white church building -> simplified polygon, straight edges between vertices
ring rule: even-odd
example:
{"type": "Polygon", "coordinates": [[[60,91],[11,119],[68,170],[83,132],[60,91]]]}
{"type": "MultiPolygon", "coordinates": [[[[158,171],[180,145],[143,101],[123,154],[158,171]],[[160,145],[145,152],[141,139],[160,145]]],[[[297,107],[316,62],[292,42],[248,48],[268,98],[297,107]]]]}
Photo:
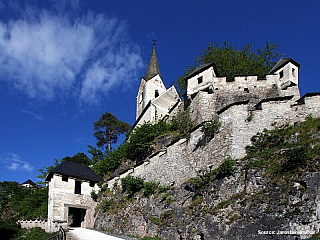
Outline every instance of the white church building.
{"type": "Polygon", "coordinates": [[[136,109],[136,121],[133,128],[142,124],[146,122],[155,123],[162,119],[175,109],[181,102],[179,95],[177,92],[175,87],[173,86],[167,89],[162,80],[160,72],[159,67],[158,61],[156,53],[155,44],[153,46],[152,52],[148,66],[145,76],[141,80],[136,99],[137,104],[136,109]]]}

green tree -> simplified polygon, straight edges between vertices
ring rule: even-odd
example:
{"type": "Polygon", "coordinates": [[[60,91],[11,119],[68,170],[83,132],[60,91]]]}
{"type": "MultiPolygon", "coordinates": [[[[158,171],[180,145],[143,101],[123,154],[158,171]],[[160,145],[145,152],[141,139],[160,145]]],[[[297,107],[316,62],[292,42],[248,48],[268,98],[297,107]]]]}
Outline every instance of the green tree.
{"type": "Polygon", "coordinates": [[[92,161],[86,154],[82,153],[79,153],[75,154],[75,155],[71,157],[67,156],[62,159],[61,162],[67,161],[76,163],[87,166],[91,165],[93,163],[92,161]]]}
{"type": "Polygon", "coordinates": [[[233,45],[227,42],[226,42],[220,47],[218,43],[214,44],[210,44],[206,49],[201,51],[201,55],[195,60],[195,64],[185,71],[184,76],[180,77],[177,82],[179,93],[185,93],[186,91],[185,77],[192,71],[197,67],[202,64],[210,63],[214,62],[216,66],[218,76],[224,76],[228,79],[226,80],[231,82],[235,75],[257,75],[261,78],[265,76],[271,69],[276,63],[276,58],[279,58],[279,53],[276,52],[277,44],[275,43],[271,45],[268,41],[264,49],[259,48],[257,53],[253,52],[252,48],[253,44],[248,44],[244,46],[242,50],[235,49],[233,45]]]}
{"type": "Polygon", "coordinates": [[[98,121],[94,123],[94,128],[95,132],[94,135],[98,141],[97,146],[103,148],[106,144],[107,148],[107,152],[111,150],[111,146],[112,144],[117,142],[118,138],[118,136],[125,133],[129,130],[131,126],[127,123],[119,120],[113,115],[107,112],[102,115],[98,121]]]}
{"type": "MultiPolygon", "coordinates": [[[[53,165],[39,169],[37,170],[41,173],[36,177],[40,179],[45,179],[50,171],[51,171],[60,164],[61,164],[61,162],[67,161],[76,163],[88,166],[92,165],[95,162],[89,158],[86,154],[82,153],[78,153],[71,157],[67,156],[61,159],[54,159],[54,161],[53,165]]],[[[44,182],[39,182],[40,184],[44,184],[44,182]]],[[[89,152],[90,154],[90,149],[89,152]]]]}

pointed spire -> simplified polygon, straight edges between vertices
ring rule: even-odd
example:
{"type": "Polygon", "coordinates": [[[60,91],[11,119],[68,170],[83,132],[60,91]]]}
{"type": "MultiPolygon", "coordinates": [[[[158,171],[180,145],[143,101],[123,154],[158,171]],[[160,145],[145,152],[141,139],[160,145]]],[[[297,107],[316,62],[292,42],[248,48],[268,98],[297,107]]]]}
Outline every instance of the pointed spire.
{"type": "Polygon", "coordinates": [[[158,61],[156,53],[155,44],[155,39],[153,42],[153,47],[151,56],[149,62],[148,66],[144,79],[147,81],[158,74],[160,75],[160,73],[158,61]]]}

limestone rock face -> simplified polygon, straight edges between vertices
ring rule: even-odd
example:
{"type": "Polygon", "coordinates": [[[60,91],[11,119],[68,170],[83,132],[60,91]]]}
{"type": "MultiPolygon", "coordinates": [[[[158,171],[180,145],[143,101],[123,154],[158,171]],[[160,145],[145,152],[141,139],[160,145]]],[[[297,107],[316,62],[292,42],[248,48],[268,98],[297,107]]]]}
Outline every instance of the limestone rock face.
{"type": "Polygon", "coordinates": [[[144,237],[149,236],[157,236],[163,239],[177,240],[184,239],[231,239],[304,239],[319,231],[320,211],[320,164],[318,159],[314,164],[317,171],[306,172],[301,175],[293,175],[287,189],[277,183],[270,181],[264,169],[250,169],[240,168],[231,176],[211,182],[204,190],[202,196],[194,198],[196,190],[192,184],[187,182],[177,187],[172,187],[166,192],[154,194],[149,199],[140,194],[135,195],[134,200],[123,201],[118,198],[123,207],[110,210],[103,213],[102,209],[98,211],[95,223],[95,228],[105,230],[114,234],[120,235],[144,237]]]}

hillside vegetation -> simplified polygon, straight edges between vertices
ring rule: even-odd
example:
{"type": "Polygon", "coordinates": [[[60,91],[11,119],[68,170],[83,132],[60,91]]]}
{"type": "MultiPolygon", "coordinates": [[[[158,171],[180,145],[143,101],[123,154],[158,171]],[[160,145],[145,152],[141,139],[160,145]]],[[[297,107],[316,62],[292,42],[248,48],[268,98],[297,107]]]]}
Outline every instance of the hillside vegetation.
{"type": "Polygon", "coordinates": [[[263,239],[269,237],[276,239],[297,239],[308,237],[317,238],[318,232],[318,191],[320,187],[320,118],[308,117],[305,122],[301,122],[295,126],[285,125],[274,125],[274,130],[266,130],[253,136],[251,146],[247,147],[247,157],[237,160],[228,157],[218,169],[205,169],[195,178],[190,179],[179,187],[161,186],[156,182],[146,182],[142,179],[133,177],[126,177],[122,182],[122,188],[111,192],[106,189],[100,193],[98,198],[99,204],[96,228],[121,235],[145,237],[149,239],[263,239]],[[292,231],[291,233],[266,236],[262,231],[292,231]]]}
{"type": "Polygon", "coordinates": [[[21,187],[19,183],[6,181],[4,182],[0,182],[0,233],[1,239],[26,239],[43,239],[47,238],[51,235],[46,233],[41,229],[36,229],[30,230],[22,229],[17,225],[17,221],[20,220],[47,219],[48,188],[42,188],[38,187],[34,188],[25,188],[21,187]]]}

